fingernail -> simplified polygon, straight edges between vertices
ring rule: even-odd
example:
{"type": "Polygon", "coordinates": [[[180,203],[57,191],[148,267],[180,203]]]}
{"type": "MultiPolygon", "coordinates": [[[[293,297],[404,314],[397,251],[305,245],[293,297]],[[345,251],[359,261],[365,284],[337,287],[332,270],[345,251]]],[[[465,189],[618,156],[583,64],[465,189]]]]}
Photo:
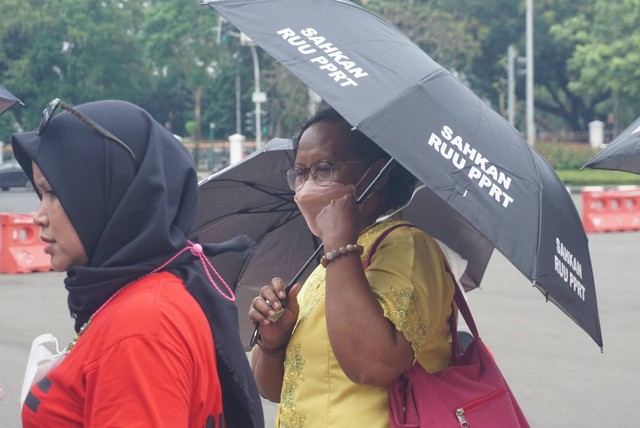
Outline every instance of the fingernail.
{"type": "Polygon", "coordinates": [[[279,291],[279,293],[278,294],[280,298],[285,298],[286,296],[284,292],[285,291],[279,291]]]}

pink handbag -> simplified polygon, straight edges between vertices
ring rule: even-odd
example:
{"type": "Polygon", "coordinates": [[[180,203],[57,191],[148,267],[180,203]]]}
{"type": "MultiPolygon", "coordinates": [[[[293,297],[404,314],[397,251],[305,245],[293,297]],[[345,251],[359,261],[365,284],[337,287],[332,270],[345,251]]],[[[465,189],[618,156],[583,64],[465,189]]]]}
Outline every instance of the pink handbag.
{"type": "MultiPolygon", "coordinates": [[[[452,275],[455,286],[454,300],[474,338],[462,353],[457,332],[456,318],[453,313],[449,321],[452,339],[453,354],[451,367],[437,373],[429,373],[417,362],[389,386],[388,398],[390,422],[391,428],[457,428],[461,427],[478,428],[526,428],[530,426],[492,356],[480,338],[473,318],[460,288],[452,275]]],[[[410,224],[402,223],[389,227],[379,235],[371,246],[364,267],[370,266],[373,255],[384,238],[395,229],[402,227],[416,227],[410,224]]],[[[451,273],[445,261],[447,271],[451,273]]]]}
{"type": "Polygon", "coordinates": [[[455,318],[452,314],[450,321],[454,352],[451,367],[436,373],[429,373],[417,362],[406,372],[390,385],[388,398],[391,427],[395,428],[418,427],[457,428],[461,427],[480,428],[495,428],[530,427],[516,400],[492,356],[480,338],[472,316],[460,288],[456,286],[455,301],[473,335],[473,340],[462,354],[460,349],[455,318]]]}

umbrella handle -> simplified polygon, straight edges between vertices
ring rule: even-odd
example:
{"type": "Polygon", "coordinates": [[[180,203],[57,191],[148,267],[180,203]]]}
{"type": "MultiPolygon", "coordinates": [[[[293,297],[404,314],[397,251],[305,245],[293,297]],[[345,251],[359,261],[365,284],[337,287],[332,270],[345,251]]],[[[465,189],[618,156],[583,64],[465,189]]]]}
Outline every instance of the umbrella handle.
{"type": "MultiPolygon", "coordinates": [[[[312,255],[298,272],[293,278],[290,282],[285,289],[285,293],[288,294],[290,290],[300,277],[305,270],[317,257],[324,247],[322,242],[316,249],[312,255]]],[[[277,322],[284,313],[286,308],[286,301],[281,301],[282,307],[271,317],[268,319],[273,322],[277,322]]],[[[259,332],[259,328],[260,324],[256,323],[249,345],[252,347],[255,345],[260,337],[259,332]]]]}
{"type": "MultiPolygon", "coordinates": [[[[356,204],[362,203],[373,191],[381,179],[386,175],[388,171],[396,165],[397,161],[392,157],[391,157],[366,189],[360,194],[356,200],[356,204]]],[[[310,264],[315,260],[324,247],[322,242],[303,266],[293,278],[287,286],[285,290],[287,294],[310,264]]],[[[250,341],[250,346],[254,347],[260,337],[259,332],[259,323],[255,323],[255,328],[250,341]]],[[[286,307],[286,302],[282,302],[282,306],[269,320],[276,323],[280,317],[284,314],[286,307]]]]}

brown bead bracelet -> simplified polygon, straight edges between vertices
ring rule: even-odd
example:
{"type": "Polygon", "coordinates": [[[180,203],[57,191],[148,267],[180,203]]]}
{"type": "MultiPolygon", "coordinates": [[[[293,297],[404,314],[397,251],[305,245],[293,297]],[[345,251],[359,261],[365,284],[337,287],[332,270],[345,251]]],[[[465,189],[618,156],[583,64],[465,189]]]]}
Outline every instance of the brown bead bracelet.
{"type": "Polygon", "coordinates": [[[321,265],[326,268],[327,265],[332,261],[340,257],[348,254],[353,253],[360,255],[363,253],[364,249],[362,245],[358,244],[349,244],[339,248],[335,250],[330,251],[324,254],[320,261],[321,265]]]}

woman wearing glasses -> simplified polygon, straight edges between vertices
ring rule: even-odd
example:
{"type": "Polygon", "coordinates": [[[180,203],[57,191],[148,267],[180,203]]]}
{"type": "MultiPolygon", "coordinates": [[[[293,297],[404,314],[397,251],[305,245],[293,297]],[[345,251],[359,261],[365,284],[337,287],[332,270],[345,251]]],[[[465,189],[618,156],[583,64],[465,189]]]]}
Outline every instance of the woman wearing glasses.
{"type": "Polygon", "coordinates": [[[278,427],[389,427],[387,387],[416,361],[433,373],[449,366],[451,354],[449,319],[451,315],[454,287],[452,279],[445,269],[443,254],[435,242],[422,231],[409,225],[397,211],[408,201],[415,184],[414,177],[399,165],[395,166],[361,205],[355,205],[356,197],[367,187],[382,168],[389,156],[363,134],[353,129],[335,110],[328,109],[319,112],[304,125],[298,138],[294,167],[287,172],[290,185],[295,192],[295,199],[311,231],[322,240],[325,252],[320,264],[302,286],[296,283],[286,295],[283,279],[274,278],[253,301],[249,313],[250,319],[259,326],[259,338],[252,354],[253,369],[261,395],[279,404],[278,427]]]}
{"type": "MultiPolygon", "coordinates": [[[[14,154],[34,184],[41,202],[34,216],[55,271],[67,271],[65,285],[77,335],[44,377],[36,378],[25,399],[22,411],[23,427],[139,426],[150,427],[222,427],[261,427],[263,423],[259,396],[239,338],[233,295],[221,278],[211,279],[195,261],[208,265],[201,246],[187,240],[197,205],[197,176],[191,157],[184,147],[143,109],[124,101],[99,101],[72,107],[56,99],[44,112],[38,131],[12,135],[14,154]]],[[[230,244],[217,250],[247,248],[230,244]]],[[[208,267],[209,273],[215,278],[215,269],[208,267]]]]}

